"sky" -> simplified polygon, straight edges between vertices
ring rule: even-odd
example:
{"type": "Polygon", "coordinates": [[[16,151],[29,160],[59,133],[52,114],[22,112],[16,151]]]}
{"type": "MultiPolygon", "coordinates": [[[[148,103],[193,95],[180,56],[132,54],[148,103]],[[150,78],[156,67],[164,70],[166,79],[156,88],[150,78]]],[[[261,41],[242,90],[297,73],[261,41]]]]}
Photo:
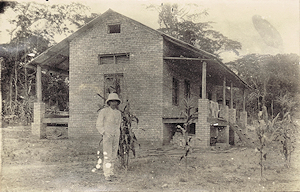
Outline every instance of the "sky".
{"type": "MultiPolygon", "coordinates": [[[[159,5],[162,3],[175,3],[179,4],[188,3],[193,3],[198,5],[197,9],[202,10],[207,8],[209,15],[200,19],[203,21],[213,21],[213,29],[220,32],[224,35],[233,40],[239,41],[242,45],[242,49],[239,56],[237,56],[232,52],[224,52],[220,54],[224,62],[230,61],[251,53],[266,54],[270,54],[274,55],[278,53],[294,53],[299,54],[299,33],[299,0],[196,0],[180,0],[171,0],[167,1],[157,0],[77,0],[77,1],[90,7],[92,12],[101,14],[108,10],[109,8],[155,29],[159,28],[158,21],[158,12],[145,8],[151,4],[159,5]],[[271,24],[278,32],[282,38],[283,46],[279,48],[275,48],[267,45],[253,25],[252,18],[255,15],[260,16],[271,24]]],[[[1,27],[2,32],[0,34],[0,43],[3,43],[5,36],[5,32],[3,27],[1,27]]],[[[61,0],[49,0],[43,2],[51,4],[61,3],[61,0]]],[[[3,14],[0,17],[1,26],[5,26],[6,18],[3,14]]],[[[70,0],[65,0],[62,2],[66,3],[71,2],[70,0]]],[[[62,40],[63,37],[58,37],[57,40],[62,40]]],[[[40,4],[41,0],[38,1],[40,4]]],[[[26,0],[18,0],[22,1],[26,0]]]]}

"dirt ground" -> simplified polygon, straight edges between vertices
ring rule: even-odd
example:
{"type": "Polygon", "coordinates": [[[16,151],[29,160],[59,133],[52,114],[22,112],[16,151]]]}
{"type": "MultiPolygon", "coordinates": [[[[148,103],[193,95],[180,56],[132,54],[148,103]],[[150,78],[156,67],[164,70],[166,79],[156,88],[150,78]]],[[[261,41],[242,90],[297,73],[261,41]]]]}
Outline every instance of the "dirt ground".
{"type": "Polygon", "coordinates": [[[265,167],[263,178],[260,177],[259,154],[254,149],[238,146],[223,150],[211,149],[195,149],[188,159],[188,165],[186,169],[184,161],[179,161],[182,150],[167,146],[161,149],[151,149],[144,146],[138,149],[136,158],[130,158],[128,170],[117,169],[118,182],[109,182],[105,181],[101,171],[92,172],[97,160],[96,154],[97,145],[90,145],[89,141],[77,141],[65,139],[59,140],[42,140],[32,137],[30,133],[30,127],[18,127],[2,128],[2,149],[1,158],[2,162],[1,177],[1,191],[30,191],[34,192],[51,191],[132,191],[300,191],[300,142],[298,141],[296,150],[292,157],[291,168],[286,168],[283,156],[275,146],[269,147],[268,157],[264,163],[265,167]]]}

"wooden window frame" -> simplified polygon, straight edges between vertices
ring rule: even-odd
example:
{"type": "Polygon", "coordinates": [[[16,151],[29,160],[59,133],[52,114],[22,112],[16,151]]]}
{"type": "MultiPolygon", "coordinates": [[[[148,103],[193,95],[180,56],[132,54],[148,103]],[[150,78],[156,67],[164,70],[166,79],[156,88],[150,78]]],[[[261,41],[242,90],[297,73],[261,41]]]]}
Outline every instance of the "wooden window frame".
{"type": "Polygon", "coordinates": [[[108,34],[112,34],[121,33],[121,24],[117,23],[115,24],[107,24],[107,30],[108,34]],[[113,27],[117,27],[118,25],[118,29],[113,29],[113,27]],[[118,32],[115,32],[116,31],[118,32]]]}
{"type": "Polygon", "coordinates": [[[98,57],[98,63],[99,65],[103,65],[105,64],[101,63],[101,58],[110,57],[114,58],[113,59],[113,63],[111,64],[118,64],[117,61],[117,57],[125,56],[129,58],[130,61],[130,53],[116,53],[114,54],[99,54],[98,57]]]}
{"type": "Polygon", "coordinates": [[[179,104],[179,80],[173,77],[172,86],[172,104],[178,106],[179,104]]]}
{"type": "Polygon", "coordinates": [[[191,86],[190,80],[185,79],[184,82],[184,97],[187,98],[185,99],[190,98],[191,92],[190,88],[191,86]]]}
{"type": "Polygon", "coordinates": [[[202,98],[202,85],[200,85],[199,88],[199,98],[203,99],[202,98]]]}

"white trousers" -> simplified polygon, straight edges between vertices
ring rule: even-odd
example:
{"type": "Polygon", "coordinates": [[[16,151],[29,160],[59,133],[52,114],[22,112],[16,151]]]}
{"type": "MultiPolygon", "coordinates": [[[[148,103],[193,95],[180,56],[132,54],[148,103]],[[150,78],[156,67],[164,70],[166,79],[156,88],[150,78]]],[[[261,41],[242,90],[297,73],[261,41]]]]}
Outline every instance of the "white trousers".
{"type": "Polygon", "coordinates": [[[104,134],[103,137],[103,168],[104,176],[107,177],[114,175],[114,165],[117,159],[117,155],[119,144],[119,134],[112,135],[106,134],[104,134]]]}

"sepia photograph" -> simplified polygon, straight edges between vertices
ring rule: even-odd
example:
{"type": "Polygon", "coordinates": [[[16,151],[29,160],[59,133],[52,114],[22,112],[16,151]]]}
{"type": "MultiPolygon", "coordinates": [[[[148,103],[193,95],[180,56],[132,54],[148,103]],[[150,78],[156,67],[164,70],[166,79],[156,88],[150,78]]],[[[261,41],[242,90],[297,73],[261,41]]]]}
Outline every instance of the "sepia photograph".
{"type": "Polygon", "coordinates": [[[256,191],[300,191],[300,12],[299,0],[88,0],[26,0],[6,1],[0,0],[0,77],[1,81],[0,108],[0,192],[72,192],[125,191],[207,192],[256,191]]]}

